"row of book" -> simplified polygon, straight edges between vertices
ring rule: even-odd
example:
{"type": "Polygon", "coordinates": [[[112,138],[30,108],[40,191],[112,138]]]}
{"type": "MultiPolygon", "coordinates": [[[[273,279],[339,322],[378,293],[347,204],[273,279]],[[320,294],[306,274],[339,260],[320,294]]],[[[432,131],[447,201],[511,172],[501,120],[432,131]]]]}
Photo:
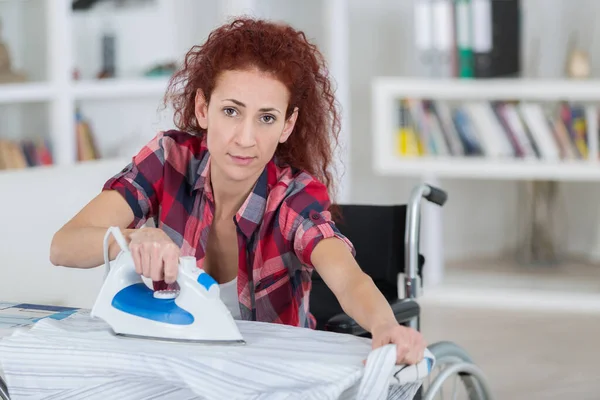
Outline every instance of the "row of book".
{"type": "MultiPolygon", "coordinates": [[[[54,164],[52,150],[48,139],[37,138],[39,139],[14,140],[0,139],[0,170],[13,169],[20,169],[37,166],[50,165],[54,164]]],[[[100,156],[93,134],[87,121],[77,111],[76,118],[77,161],[86,161],[98,159],[100,156]]]]}
{"type": "Polygon", "coordinates": [[[76,110],[76,130],[77,156],[77,161],[87,161],[99,159],[100,155],[92,130],[89,123],[83,116],[80,110],[76,110]]]}
{"type": "Polygon", "coordinates": [[[438,100],[400,99],[398,108],[399,116],[396,135],[397,141],[396,154],[400,156],[481,156],[491,158],[505,158],[538,159],[548,161],[597,159],[598,155],[599,130],[598,111],[595,105],[563,102],[551,103],[516,101],[479,101],[447,102],[438,100]]]}
{"type": "Polygon", "coordinates": [[[19,141],[4,139],[0,139],[0,170],[11,169],[20,169],[34,166],[47,165],[53,164],[52,152],[50,147],[48,141],[40,138],[36,140],[31,139],[19,141]]]}
{"type": "Polygon", "coordinates": [[[414,12],[414,33],[416,53],[418,60],[417,72],[430,77],[490,78],[504,76],[518,76],[521,71],[521,0],[413,0],[414,12]]]}

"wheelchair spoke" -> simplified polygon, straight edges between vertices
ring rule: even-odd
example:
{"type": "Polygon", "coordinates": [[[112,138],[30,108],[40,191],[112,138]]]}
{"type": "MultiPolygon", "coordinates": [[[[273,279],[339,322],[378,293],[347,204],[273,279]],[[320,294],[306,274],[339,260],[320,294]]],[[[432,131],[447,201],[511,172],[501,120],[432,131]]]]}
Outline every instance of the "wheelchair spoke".
{"type": "Polygon", "coordinates": [[[468,354],[457,345],[450,342],[439,342],[432,345],[430,349],[436,358],[436,365],[429,375],[427,381],[427,386],[423,392],[423,400],[444,399],[447,392],[452,400],[489,400],[491,397],[487,383],[482,373],[472,361],[468,354]]]}
{"type": "MultiPolygon", "coordinates": [[[[472,399],[478,396],[472,397],[472,389],[465,386],[463,390],[463,382],[461,376],[457,374],[452,376],[452,378],[445,381],[434,396],[435,399],[445,400],[446,395],[450,396],[449,398],[453,400],[472,399]],[[453,383],[449,383],[451,379],[453,383]]],[[[436,366],[427,377],[423,384],[427,388],[431,387],[432,383],[442,372],[446,368],[459,361],[451,357],[446,357],[448,358],[441,359],[436,366]]]]}
{"type": "Polygon", "coordinates": [[[455,375],[453,381],[453,392],[452,399],[455,400],[457,399],[457,381],[458,375],[455,375]]]}

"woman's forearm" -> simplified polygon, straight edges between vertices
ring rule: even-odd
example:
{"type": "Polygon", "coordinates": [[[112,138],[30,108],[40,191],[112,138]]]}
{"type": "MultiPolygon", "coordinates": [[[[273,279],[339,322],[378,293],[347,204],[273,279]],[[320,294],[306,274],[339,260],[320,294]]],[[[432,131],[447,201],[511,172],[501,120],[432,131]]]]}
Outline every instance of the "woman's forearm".
{"type": "Polygon", "coordinates": [[[370,276],[364,273],[347,247],[342,241],[336,238],[328,238],[319,242],[312,251],[311,260],[317,271],[335,295],[345,313],[355,320],[359,325],[371,333],[378,326],[397,324],[391,307],[370,276]]]}
{"type": "Polygon", "coordinates": [[[347,287],[348,288],[344,293],[339,300],[344,312],[354,319],[363,328],[372,333],[375,328],[379,325],[396,324],[395,316],[388,302],[369,276],[361,272],[347,287]]]}
{"type": "MultiPolygon", "coordinates": [[[[91,268],[96,267],[104,263],[104,237],[108,228],[98,227],[65,227],[56,233],[53,238],[50,251],[50,260],[53,265],[60,266],[78,268],[91,268]]],[[[109,257],[112,261],[118,255],[120,248],[111,234],[109,237],[109,257]]],[[[124,229],[122,232],[128,242],[132,229],[124,229]]]]}

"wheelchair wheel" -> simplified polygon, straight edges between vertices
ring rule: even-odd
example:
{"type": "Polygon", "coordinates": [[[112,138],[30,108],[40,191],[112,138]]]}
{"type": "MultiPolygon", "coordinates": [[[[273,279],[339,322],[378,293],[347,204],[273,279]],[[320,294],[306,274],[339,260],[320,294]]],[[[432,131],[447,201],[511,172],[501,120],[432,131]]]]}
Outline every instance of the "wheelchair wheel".
{"type": "Polygon", "coordinates": [[[434,369],[426,381],[423,385],[422,400],[445,399],[491,400],[492,398],[488,384],[484,375],[480,369],[474,364],[471,358],[466,351],[456,344],[451,342],[438,342],[427,347],[436,358],[436,364],[434,369]]]}
{"type": "Polygon", "coordinates": [[[0,400],[10,400],[10,396],[9,398],[7,387],[4,381],[0,375],[0,400]]]}

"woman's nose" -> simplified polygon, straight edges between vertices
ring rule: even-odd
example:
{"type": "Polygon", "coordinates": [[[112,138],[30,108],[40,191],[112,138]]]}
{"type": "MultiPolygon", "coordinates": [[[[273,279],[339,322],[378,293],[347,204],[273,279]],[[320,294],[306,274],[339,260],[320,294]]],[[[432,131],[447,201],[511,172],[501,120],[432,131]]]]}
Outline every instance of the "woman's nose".
{"type": "Polygon", "coordinates": [[[251,120],[247,120],[240,124],[236,133],[236,140],[237,144],[243,147],[250,147],[254,145],[255,141],[254,128],[251,120]]]}

